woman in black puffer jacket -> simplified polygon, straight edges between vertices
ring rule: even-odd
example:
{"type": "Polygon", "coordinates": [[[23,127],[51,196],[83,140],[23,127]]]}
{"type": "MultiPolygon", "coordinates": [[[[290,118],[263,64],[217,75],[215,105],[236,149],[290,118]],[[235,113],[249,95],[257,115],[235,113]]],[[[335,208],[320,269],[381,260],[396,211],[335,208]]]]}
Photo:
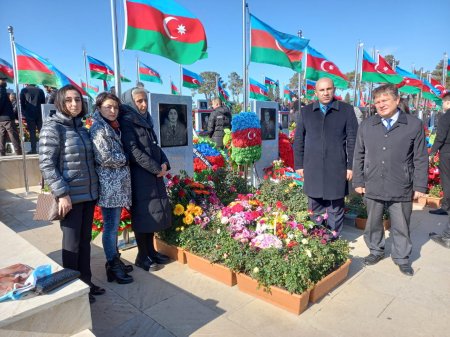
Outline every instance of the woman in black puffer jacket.
{"type": "Polygon", "coordinates": [[[39,148],[39,163],[41,172],[53,195],[58,198],[60,215],[65,218],[59,222],[63,233],[62,252],[63,267],[81,271],[80,279],[91,287],[89,297],[91,303],[95,301],[94,295],[100,295],[106,291],[91,283],[90,252],[90,244],[94,209],[98,195],[98,178],[95,170],[93,148],[87,131],[82,124],[82,118],[86,112],[86,108],[83,103],[80,91],[74,85],[66,85],[57,92],[55,100],[56,112],[50,114],[45,123],[40,133],[39,148]]]}

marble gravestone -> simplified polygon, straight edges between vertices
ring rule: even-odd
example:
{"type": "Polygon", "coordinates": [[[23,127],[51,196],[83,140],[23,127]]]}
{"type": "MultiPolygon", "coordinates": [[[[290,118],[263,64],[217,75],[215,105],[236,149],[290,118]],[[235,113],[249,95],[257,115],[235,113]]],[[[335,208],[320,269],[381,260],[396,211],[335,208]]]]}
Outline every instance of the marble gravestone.
{"type": "Polygon", "coordinates": [[[160,146],[168,157],[171,167],[170,174],[179,174],[181,170],[186,171],[189,176],[193,176],[193,132],[192,109],[192,96],[183,96],[149,93],[150,109],[154,124],[154,129],[159,141],[160,146]]]}
{"type": "Polygon", "coordinates": [[[261,158],[255,163],[256,177],[261,182],[263,179],[264,173],[263,169],[271,166],[273,161],[279,159],[278,140],[278,103],[271,101],[251,101],[252,111],[255,111],[261,122],[262,152],[261,158]]]}
{"type": "Polygon", "coordinates": [[[197,132],[202,131],[206,131],[210,114],[213,110],[208,107],[208,101],[205,99],[198,99],[197,102],[197,110],[195,113],[195,129],[197,132]]]}
{"type": "Polygon", "coordinates": [[[291,123],[290,119],[290,115],[289,111],[279,111],[278,118],[278,122],[280,126],[281,131],[286,134],[288,135],[289,133],[289,126],[291,123]]]}
{"type": "Polygon", "coordinates": [[[44,123],[46,119],[52,111],[56,112],[56,108],[54,104],[42,104],[41,106],[42,122],[44,123]]]}

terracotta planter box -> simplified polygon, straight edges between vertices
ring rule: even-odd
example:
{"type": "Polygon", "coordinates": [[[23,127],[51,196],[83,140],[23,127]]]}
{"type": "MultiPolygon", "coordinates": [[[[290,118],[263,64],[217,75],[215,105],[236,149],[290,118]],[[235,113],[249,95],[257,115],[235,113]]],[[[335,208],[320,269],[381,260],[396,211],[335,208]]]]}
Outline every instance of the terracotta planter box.
{"type": "Polygon", "coordinates": [[[265,292],[262,287],[258,289],[258,282],[247,275],[239,273],[237,276],[238,287],[240,291],[244,292],[283,309],[298,315],[305,311],[308,305],[310,293],[310,289],[301,294],[291,294],[287,291],[277,287],[271,287],[271,293],[265,292]]]}
{"type": "Polygon", "coordinates": [[[155,237],[154,241],[155,245],[155,249],[159,252],[168,256],[173,260],[174,260],[182,264],[186,264],[186,258],[185,253],[183,249],[175,246],[170,245],[160,239],[156,237],[155,237]]]}
{"type": "MultiPolygon", "coordinates": [[[[359,229],[364,230],[366,226],[367,219],[365,218],[356,218],[355,221],[355,226],[359,229]]],[[[385,230],[386,230],[390,229],[391,225],[390,226],[390,221],[389,219],[385,219],[384,221],[383,219],[383,225],[385,230]]]]}
{"type": "Polygon", "coordinates": [[[432,197],[428,196],[426,199],[426,205],[431,208],[440,208],[441,206],[441,204],[442,198],[438,197],[432,197]]]}
{"type": "Polygon", "coordinates": [[[219,264],[215,264],[201,257],[195,255],[189,252],[185,251],[185,254],[187,259],[187,263],[190,268],[199,272],[228,286],[234,286],[237,282],[236,278],[236,274],[228,268],[219,264]]]}
{"type": "Polygon", "coordinates": [[[322,298],[331,291],[338,285],[343,282],[346,278],[348,274],[350,265],[352,260],[348,260],[336,270],[331,273],[318,282],[313,288],[310,293],[309,302],[315,303],[322,298]]]}

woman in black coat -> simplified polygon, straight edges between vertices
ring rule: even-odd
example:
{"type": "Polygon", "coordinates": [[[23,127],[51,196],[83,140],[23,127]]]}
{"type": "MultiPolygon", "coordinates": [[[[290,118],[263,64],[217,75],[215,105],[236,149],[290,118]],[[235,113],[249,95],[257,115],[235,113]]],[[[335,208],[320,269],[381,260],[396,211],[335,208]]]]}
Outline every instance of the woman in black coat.
{"type": "Polygon", "coordinates": [[[148,105],[147,91],[141,88],[134,88],[123,93],[123,101],[122,110],[119,118],[119,122],[122,133],[122,140],[125,152],[129,155],[132,189],[132,204],[131,208],[132,226],[138,246],[138,254],[136,258],[135,265],[145,270],[156,270],[159,264],[167,263],[170,258],[155,251],[153,240],[154,233],[170,227],[172,221],[171,217],[172,209],[167,194],[163,178],[167,173],[170,167],[167,157],[158,145],[158,141],[153,128],[153,122],[150,114],[147,109],[148,105]]]}

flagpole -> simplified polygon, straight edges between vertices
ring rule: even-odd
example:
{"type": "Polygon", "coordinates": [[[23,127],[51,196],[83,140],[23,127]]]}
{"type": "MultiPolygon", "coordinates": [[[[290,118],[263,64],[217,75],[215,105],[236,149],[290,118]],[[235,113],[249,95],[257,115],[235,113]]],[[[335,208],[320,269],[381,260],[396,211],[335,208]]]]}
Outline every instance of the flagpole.
{"type": "Polygon", "coordinates": [[[172,94],[172,83],[171,76],[169,76],[170,84],[170,94],[172,94]]]}
{"type": "MultiPolygon", "coordinates": [[[[302,71],[301,69],[299,73],[298,71],[298,98],[299,102],[298,103],[298,108],[300,112],[301,104],[301,100],[302,82],[303,82],[302,75],[302,71]]],[[[298,30],[297,34],[299,38],[302,38],[302,30],[298,30]]],[[[306,95],[306,87],[305,89],[305,97],[306,95]]],[[[302,56],[303,58],[303,53],[302,56]]]]}
{"type": "Polygon", "coordinates": [[[244,97],[243,98],[243,107],[242,111],[246,111],[248,106],[248,84],[247,61],[247,24],[246,26],[247,12],[248,5],[246,1],[247,0],[243,0],[242,3],[242,24],[243,36],[242,34],[243,44],[242,46],[243,50],[243,84],[244,88],[243,93],[244,97]]]}
{"type": "Polygon", "coordinates": [[[87,59],[87,54],[85,49],[83,49],[83,57],[85,72],[85,79],[87,88],[89,88],[88,74],[87,59]]]}
{"type": "Polygon", "coordinates": [[[353,106],[357,106],[356,105],[357,85],[358,83],[357,77],[358,73],[359,57],[360,53],[360,48],[361,42],[359,39],[358,42],[356,50],[355,62],[354,81],[354,91],[353,102],[353,106]]]}
{"type": "Polygon", "coordinates": [[[111,12],[112,28],[113,50],[114,60],[115,82],[115,88],[116,96],[119,97],[121,96],[121,75],[120,71],[119,52],[118,44],[117,29],[117,25],[116,4],[116,0],[111,0],[110,5],[111,3],[111,12]]]}
{"type": "Polygon", "coordinates": [[[26,155],[24,145],[24,133],[22,119],[22,113],[19,90],[18,76],[17,61],[15,45],[14,32],[12,26],[8,26],[8,30],[10,37],[11,49],[13,65],[14,80],[14,84],[16,92],[17,106],[19,123],[20,141],[21,142],[22,158],[23,169],[25,189],[25,195],[27,196],[29,192],[28,179],[27,174],[26,155]]]}
{"type": "Polygon", "coordinates": [[[137,74],[136,85],[136,87],[139,81],[140,81],[139,70],[139,58],[140,57],[136,56],[136,68],[137,74]]]}
{"type": "Polygon", "coordinates": [[[183,65],[179,64],[179,69],[180,77],[179,75],[180,81],[179,86],[180,84],[179,94],[182,95],[182,66],[183,65]]]}

